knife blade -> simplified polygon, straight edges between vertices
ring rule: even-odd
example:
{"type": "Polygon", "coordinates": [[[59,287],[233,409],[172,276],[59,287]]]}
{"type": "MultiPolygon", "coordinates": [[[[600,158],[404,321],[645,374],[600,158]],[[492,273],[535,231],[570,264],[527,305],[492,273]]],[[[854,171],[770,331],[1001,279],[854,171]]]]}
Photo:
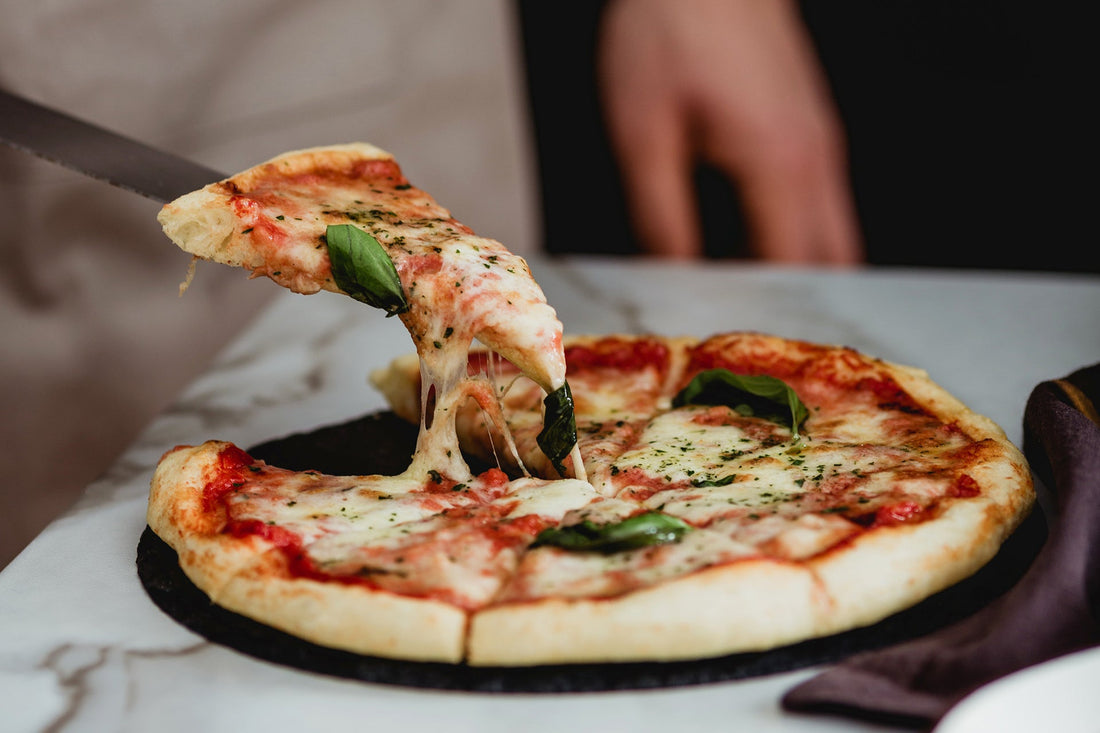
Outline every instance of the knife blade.
{"type": "Polygon", "coordinates": [[[0,142],[115,186],[164,203],[211,183],[226,178],[224,174],[179,156],[164,151],[0,89],[0,142]]]}

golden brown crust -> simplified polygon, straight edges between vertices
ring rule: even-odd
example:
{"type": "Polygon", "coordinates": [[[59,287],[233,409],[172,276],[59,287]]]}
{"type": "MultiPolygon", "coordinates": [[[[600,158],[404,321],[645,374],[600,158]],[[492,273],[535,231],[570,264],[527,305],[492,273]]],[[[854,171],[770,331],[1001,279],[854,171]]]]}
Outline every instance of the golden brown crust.
{"type": "Polygon", "coordinates": [[[365,654],[426,661],[457,662],[463,658],[466,613],[455,606],[429,599],[411,598],[351,584],[321,582],[290,574],[283,553],[256,535],[238,537],[222,532],[225,516],[203,507],[203,487],[216,475],[219,453],[230,444],[211,440],[201,446],[177,448],[164,455],[152,479],[148,516],[149,527],[177,552],[183,573],[218,605],[318,644],[365,654]]]}
{"type": "Polygon", "coordinates": [[[219,534],[224,518],[207,511],[202,504],[203,488],[211,480],[218,453],[227,443],[210,441],[198,447],[180,446],[163,455],[152,478],[147,522],[151,529],[176,551],[185,574],[203,591],[214,597],[238,570],[254,562],[256,554],[267,550],[267,544],[254,537],[241,539],[219,534]]]}
{"type": "Polygon", "coordinates": [[[666,583],[608,599],[552,599],[498,606],[478,613],[472,620],[467,658],[472,665],[515,665],[654,660],[665,661],[710,657],[733,652],[766,649],[804,639],[823,623],[829,607],[811,572],[793,564],[757,559],[705,570],[666,583]]]}
{"type": "Polygon", "coordinates": [[[467,615],[464,611],[450,604],[423,598],[407,597],[358,585],[319,581],[293,575],[287,570],[285,556],[276,549],[255,557],[254,563],[238,570],[212,600],[220,605],[271,626],[321,645],[368,655],[411,660],[457,663],[463,659],[467,615]]]}
{"type": "Polygon", "coordinates": [[[215,182],[166,204],[157,216],[165,235],[185,251],[201,258],[248,270],[257,276],[266,276],[294,292],[310,294],[323,290],[341,292],[332,279],[327,250],[310,247],[282,248],[277,251],[258,249],[250,235],[252,229],[241,223],[253,213],[236,211],[231,201],[236,194],[248,193],[272,182],[302,174],[330,172],[354,181],[354,167],[370,160],[394,161],[390,153],[364,142],[311,148],[287,152],[221,181],[215,182]]]}
{"type": "Polygon", "coordinates": [[[854,542],[804,563],[755,558],[737,561],[613,598],[585,599],[552,598],[497,606],[474,615],[466,659],[473,665],[521,665],[653,660],[672,661],[763,650],[875,623],[971,575],[989,560],[1018,523],[1019,514],[1005,523],[1006,507],[958,503],[934,521],[876,529],[859,535],[854,542]]]}
{"type": "Polygon", "coordinates": [[[247,191],[256,186],[266,184],[273,180],[288,178],[304,173],[315,173],[319,171],[332,171],[346,177],[350,176],[354,168],[364,160],[394,160],[394,156],[388,152],[367,143],[358,142],[344,144],[306,148],[284,153],[227,179],[235,188],[247,191]]]}

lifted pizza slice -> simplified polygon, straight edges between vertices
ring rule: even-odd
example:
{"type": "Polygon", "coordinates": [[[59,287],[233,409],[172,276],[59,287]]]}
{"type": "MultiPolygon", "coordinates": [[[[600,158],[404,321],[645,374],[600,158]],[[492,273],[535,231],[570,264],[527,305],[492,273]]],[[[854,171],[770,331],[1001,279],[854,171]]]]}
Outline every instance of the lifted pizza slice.
{"type": "Polygon", "coordinates": [[[489,416],[498,417],[499,408],[485,379],[467,373],[466,355],[474,338],[515,366],[547,394],[547,432],[540,443],[563,474],[568,459],[580,478],[584,472],[575,452],[561,340],[562,326],[523,259],[494,240],[478,237],[423,191],[409,183],[392,155],[371,145],[358,143],[290,152],[166,204],[158,218],[169,238],[194,256],[244,268],[299,293],[340,292],[399,316],[413,339],[423,376],[421,437],[410,471],[422,479],[432,469],[457,480],[469,477],[454,431],[454,413],[471,397],[489,416]]]}

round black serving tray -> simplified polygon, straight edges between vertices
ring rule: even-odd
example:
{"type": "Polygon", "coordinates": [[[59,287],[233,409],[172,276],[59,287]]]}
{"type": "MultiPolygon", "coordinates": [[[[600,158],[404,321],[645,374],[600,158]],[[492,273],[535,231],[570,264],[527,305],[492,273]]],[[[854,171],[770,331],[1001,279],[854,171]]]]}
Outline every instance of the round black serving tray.
{"type": "MultiPolygon", "coordinates": [[[[640,689],[694,685],[747,678],[836,662],[854,653],[875,649],[926,634],[971,614],[1007,590],[1023,574],[1046,538],[1046,525],[1037,509],[1006,543],[994,559],[974,576],[912,607],[871,626],[768,651],[681,662],[550,665],[518,668],[472,667],[467,665],[402,661],[360,655],[313,644],[214,605],[181,571],[175,552],[146,527],[137,547],[137,573],[151,600],[169,616],[206,639],[263,660],[313,672],[376,683],[425,688],[487,692],[574,692],[640,689]]],[[[415,444],[416,430],[387,411],[344,423],[263,443],[248,450],[254,457],[291,470],[316,470],[339,475],[394,474],[405,469],[415,444]]]]}

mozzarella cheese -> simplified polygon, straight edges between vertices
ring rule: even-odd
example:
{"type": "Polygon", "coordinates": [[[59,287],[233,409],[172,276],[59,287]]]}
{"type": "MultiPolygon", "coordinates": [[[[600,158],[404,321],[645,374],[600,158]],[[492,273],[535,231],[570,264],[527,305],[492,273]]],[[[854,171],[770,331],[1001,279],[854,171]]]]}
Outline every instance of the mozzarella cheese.
{"type": "Polygon", "coordinates": [[[597,496],[588,483],[574,479],[552,481],[530,478],[508,481],[498,472],[491,472],[462,483],[442,480],[426,484],[406,477],[359,476],[346,477],[294,472],[257,463],[224,497],[230,532],[236,528],[277,527],[284,542],[293,542],[301,553],[305,570],[331,577],[364,580],[377,587],[417,595],[434,595],[466,608],[482,607],[495,597],[504,581],[514,572],[520,554],[540,528],[556,525],[568,512],[588,505],[597,496]]]}
{"type": "MultiPolygon", "coordinates": [[[[421,435],[408,475],[424,479],[434,470],[458,480],[471,477],[460,451],[454,424],[459,407],[472,397],[490,417],[499,420],[499,407],[483,379],[467,376],[467,355],[474,338],[506,358],[549,394],[566,383],[560,323],[524,261],[496,241],[476,236],[426,193],[409,184],[391,154],[365,143],[293,151],[169,203],[158,216],[166,235],[186,251],[268,277],[296,292],[341,291],[334,278],[324,241],[328,225],[350,224],[370,233],[381,244],[397,271],[409,308],[400,316],[415,343],[423,378],[421,435]]],[[[573,469],[584,478],[579,456],[574,450],[573,469]]],[[[500,422],[497,428],[507,436],[507,427],[500,422]]]]}

